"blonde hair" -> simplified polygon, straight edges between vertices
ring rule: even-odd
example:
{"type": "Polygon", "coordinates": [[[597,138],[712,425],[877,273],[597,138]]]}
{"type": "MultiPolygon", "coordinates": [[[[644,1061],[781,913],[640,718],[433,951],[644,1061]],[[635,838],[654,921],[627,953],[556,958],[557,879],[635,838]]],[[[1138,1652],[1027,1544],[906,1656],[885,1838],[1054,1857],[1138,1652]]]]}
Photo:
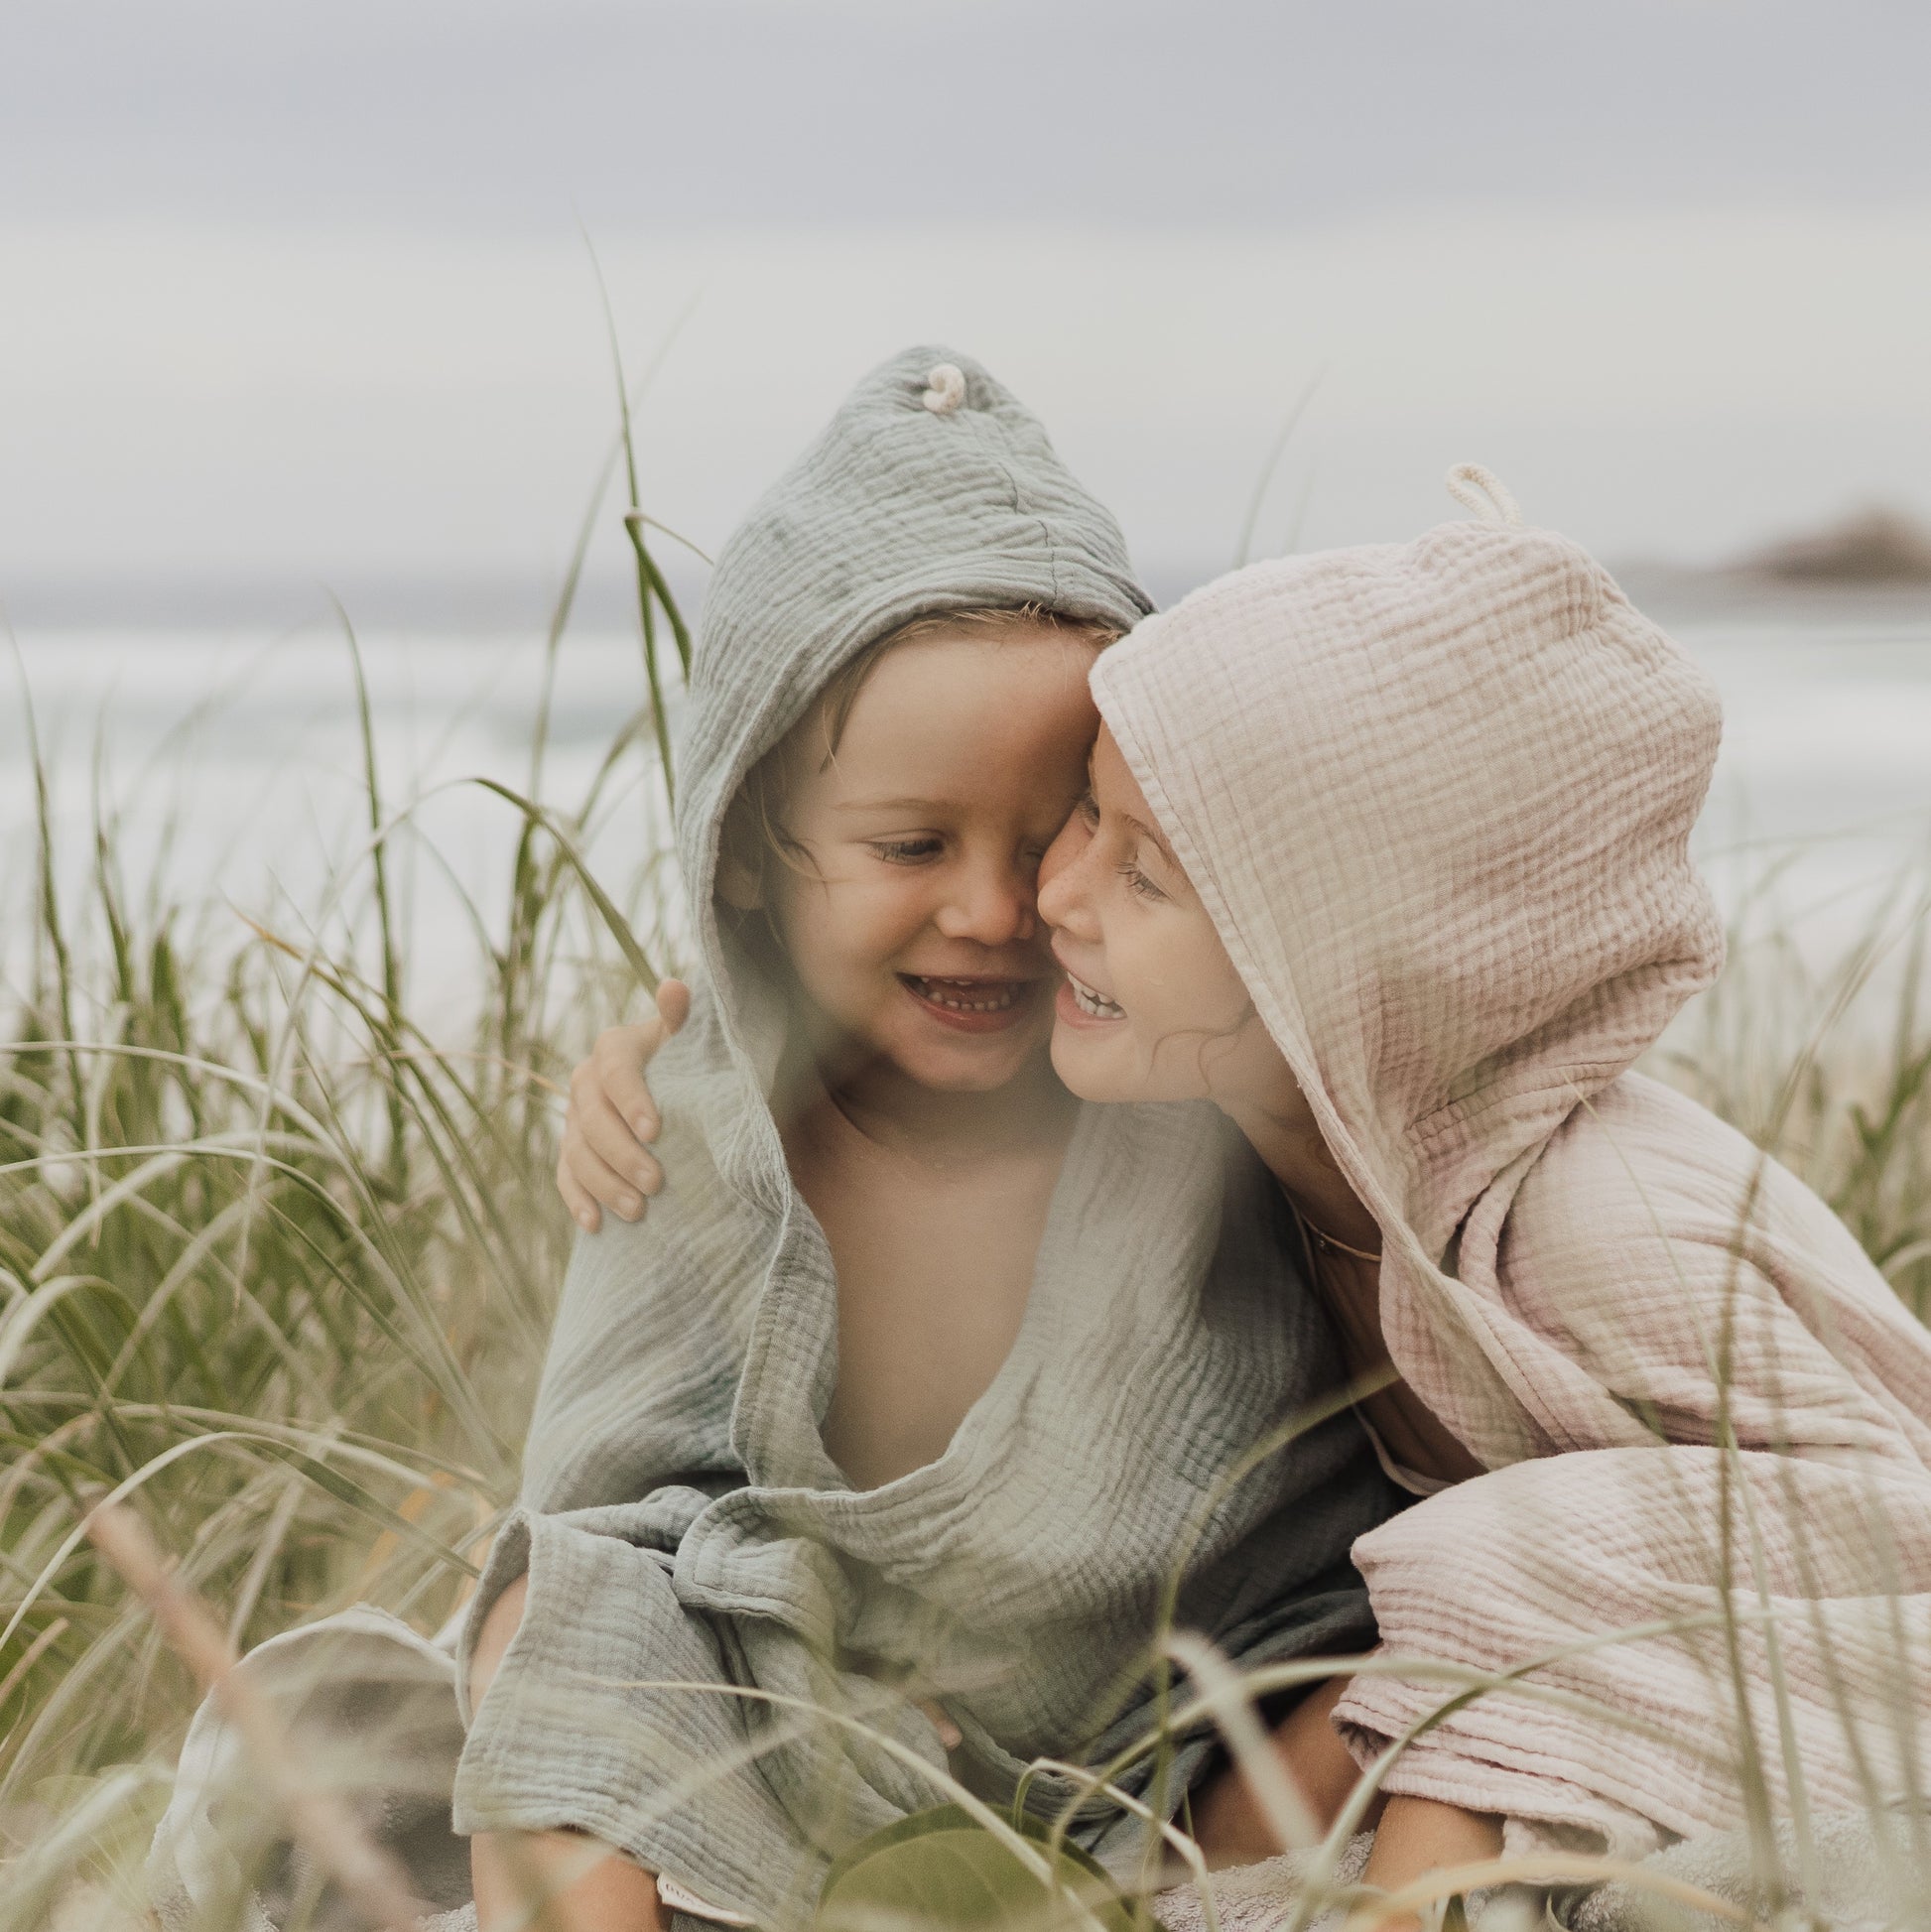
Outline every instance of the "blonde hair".
{"type": "Polygon", "coordinates": [[[784,830],[783,817],[797,732],[814,722],[824,730],[824,759],[835,757],[860,693],[881,660],[894,649],[962,630],[993,632],[1027,626],[1055,631],[1102,650],[1125,634],[1119,626],[1104,620],[1075,616],[1035,602],[1014,606],[987,606],[924,614],[864,646],[830,679],[807,715],[752,767],[726,811],[721,831],[721,862],[737,864],[753,877],[760,876],[766,856],[801,870],[800,848],[784,830]]]}

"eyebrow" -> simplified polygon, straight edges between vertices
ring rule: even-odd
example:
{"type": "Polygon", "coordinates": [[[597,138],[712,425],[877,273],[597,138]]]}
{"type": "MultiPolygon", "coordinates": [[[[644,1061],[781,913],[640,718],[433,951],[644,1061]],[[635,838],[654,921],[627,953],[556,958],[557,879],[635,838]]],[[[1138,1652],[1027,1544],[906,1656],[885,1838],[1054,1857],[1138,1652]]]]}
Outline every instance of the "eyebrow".
{"type": "Polygon", "coordinates": [[[927,798],[895,798],[891,799],[848,801],[837,803],[833,809],[844,813],[860,813],[905,810],[929,812],[941,810],[945,802],[927,798]]]}
{"type": "Polygon", "coordinates": [[[1184,875],[1184,870],[1168,841],[1156,828],[1145,824],[1122,812],[1120,818],[1137,833],[1148,840],[1158,849],[1175,871],[1184,875]]]}

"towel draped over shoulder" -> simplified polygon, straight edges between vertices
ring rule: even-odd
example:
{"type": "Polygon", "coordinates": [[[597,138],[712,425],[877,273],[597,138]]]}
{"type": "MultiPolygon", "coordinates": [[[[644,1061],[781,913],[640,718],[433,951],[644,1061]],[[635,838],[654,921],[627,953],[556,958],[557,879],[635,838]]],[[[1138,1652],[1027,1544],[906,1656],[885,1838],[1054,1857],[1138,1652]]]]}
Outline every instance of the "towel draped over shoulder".
{"type": "MultiPolygon", "coordinates": [[[[937,1695],[962,1733],[961,1774],[1008,1796],[1031,1756],[1104,1755],[1146,1723],[1144,1660],[1168,1578],[1179,1578],[1178,1618],[1255,1661],[1367,1641],[1366,1603],[1346,1551],[1394,1505],[1352,1417],[1337,1416],[1230,1484],[1237,1459],[1341,1385],[1339,1353],[1293,1259],[1270,1181],[1209,1107],[1083,1109],[1055,1194],[1023,1323],[1008,1359],[939,1460],[875,1490],[852,1490],[819,1433],[837,1378],[837,1283],[825,1236],[792,1182],[767,1096],[784,1038],[782,993],[720,927],[712,892],[723,817],[746,775],[861,648],[915,616],[949,608],[1030,605],[1127,627],[1146,609],[1112,520],[1063,468],[1036,421],[975,362],[940,348],[907,351],[862,383],[820,442],[762,501],[722,554],[706,605],[681,748],[679,839],[704,966],[698,1010],[652,1069],[664,1109],[666,1186],[643,1223],[579,1240],[563,1298],[526,1453],[523,1506],[500,1540],[468,1626],[519,1570],[530,1577],[522,1625],[472,1723],[454,1793],[459,1830],[579,1826],[713,1903],[775,1925],[811,1905],[826,1860],[861,1834],[935,1800],[945,1753],[921,1702],[937,1695]]],[[[1124,1814],[1103,1807],[1084,1828],[1090,1843],[1135,1839],[1124,1814]]],[[[1070,1788],[1049,1776],[1033,1786],[1043,1806],[1070,1788]]]]}
{"type": "Polygon", "coordinates": [[[1722,963],[1720,922],[1687,848],[1719,745],[1720,709],[1707,679],[1577,545],[1544,530],[1458,523],[1417,541],[1259,564],[1196,592],[1099,660],[1092,681],[1101,710],[1349,1179],[1383,1230],[1379,1312],[1400,1373],[1490,1473],[1418,1504],[1356,1545],[1384,1646],[1337,1714],[1363,1758],[1422,1726],[1387,1785],[1504,1816],[1510,1846],[1594,1847],[1637,1856],[1679,1836],[1745,1823],[1756,1798],[1784,1814],[1922,1796],[1931,1786],[1931,1343],[1836,1217],[1793,1176],[1700,1106],[1628,1069],[1722,963]],[[1412,1659],[1520,1679],[1443,1713],[1454,1686],[1412,1659]]]}
{"type": "MultiPolygon", "coordinates": [[[[706,1906],[776,1929],[808,1915],[828,1861],[859,1835],[934,1801],[949,1758],[925,1702],[938,1697],[963,1737],[952,1766],[970,1787],[1006,1801],[1035,1755],[1102,1761],[1149,1724],[1148,1653],[1166,1608],[1240,1663],[1363,1649],[1373,1629],[1349,1547],[1398,1505],[1352,1414],[1331,1412],[1344,1375],[1331,1329],[1299,1270],[1278,1191],[1218,1114],[1202,1106],[1082,1109],[1056,1190],[1012,1353],[935,1463],[858,1492],[826,1454],[820,1429],[837,1379],[837,1283],[826,1239],[791,1179],[767,1097],[784,1040],[783,994],[720,926],[712,894],[722,819],[744,779],[857,652],[915,617],[955,608],[1034,606],[1126,629],[1146,610],[1113,520],[1067,473],[1034,418],[968,357],[930,347],[908,351],[870,375],[723,551],[708,597],[681,737],[678,840],[700,960],[693,1019],[653,1066],[667,1183],[644,1222],[579,1240],[543,1372],[517,1509],[498,1538],[444,1681],[452,1699],[482,1617],[517,1575],[529,1579],[521,1624],[469,1725],[452,1780],[456,1832],[577,1828],[617,1847],[706,1906]]],[[[1141,1832],[1129,1812],[1103,1801],[1083,1813],[1078,1835],[1104,1856],[1132,1857],[1141,1832]]],[[[1209,1747],[1193,1739],[1157,1794],[1144,1761],[1122,1781],[1173,1808],[1209,1747]]],[[[207,1805],[191,1793],[156,1855],[210,1836],[207,1805]]],[[[1076,1787],[1052,1774],[1031,1783],[1035,1806],[1056,1808],[1076,1787]]]]}

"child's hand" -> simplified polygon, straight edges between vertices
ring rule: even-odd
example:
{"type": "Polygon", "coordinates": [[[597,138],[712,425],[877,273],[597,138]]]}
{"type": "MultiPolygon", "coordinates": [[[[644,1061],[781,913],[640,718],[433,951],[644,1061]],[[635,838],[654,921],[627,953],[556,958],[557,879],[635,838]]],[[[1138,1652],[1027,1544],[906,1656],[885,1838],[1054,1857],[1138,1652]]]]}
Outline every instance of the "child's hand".
{"type": "MultiPolygon", "coordinates": [[[[1435,1800],[1401,1794],[1388,1795],[1362,1878],[1363,1884],[1392,1894],[1427,1874],[1482,1866],[1500,1858],[1503,1843],[1502,1820],[1435,1800]]],[[[1376,1932],[1419,1932],[1423,1921],[1417,1914],[1379,1915],[1372,1900],[1359,1907],[1348,1927],[1376,1932]]]]}
{"type": "Polygon", "coordinates": [[[627,1222],[642,1219],[648,1198],[662,1186],[663,1170],[644,1144],[656,1136],[661,1122],[643,1072],[654,1054],[684,1023],[690,1011],[690,990],[684,982],[666,978],[657,992],[658,1017],[640,1024],[608,1028],[597,1037],[590,1055],[574,1070],[556,1183],[575,1220],[589,1233],[600,1228],[600,1207],[607,1207],[627,1222]]]}

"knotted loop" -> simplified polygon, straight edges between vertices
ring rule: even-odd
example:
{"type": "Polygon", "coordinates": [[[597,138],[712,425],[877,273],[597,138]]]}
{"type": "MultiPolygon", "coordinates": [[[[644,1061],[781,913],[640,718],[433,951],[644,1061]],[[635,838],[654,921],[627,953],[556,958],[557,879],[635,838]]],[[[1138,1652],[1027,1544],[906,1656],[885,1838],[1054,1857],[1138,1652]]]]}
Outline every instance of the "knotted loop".
{"type": "Polygon", "coordinates": [[[1489,469],[1480,463],[1466,462],[1451,467],[1445,479],[1448,493],[1483,522],[1509,527],[1520,527],[1525,523],[1521,511],[1511,492],[1489,469]]]}
{"type": "Polygon", "coordinates": [[[922,396],[924,407],[935,415],[948,415],[959,409],[966,397],[966,379],[961,369],[953,363],[942,363],[933,367],[927,377],[928,386],[922,396]]]}

